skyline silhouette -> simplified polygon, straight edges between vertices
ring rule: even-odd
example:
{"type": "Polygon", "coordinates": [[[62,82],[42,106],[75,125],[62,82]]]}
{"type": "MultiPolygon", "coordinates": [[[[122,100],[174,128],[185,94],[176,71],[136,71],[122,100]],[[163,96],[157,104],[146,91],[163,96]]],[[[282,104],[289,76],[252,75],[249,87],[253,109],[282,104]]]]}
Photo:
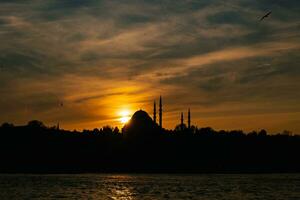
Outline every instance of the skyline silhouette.
{"type": "MultiPolygon", "coordinates": [[[[76,131],[61,130],[59,122],[56,126],[48,127],[42,122],[37,120],[30,121],[24,126],[16,126],[5,122],[0,128],[0,152],[1,160],[0,173],[112,173],[283,173],[291,173],[300,172],[300,162],[297,155],[300,150],[300,136],[287,131],[273,135],[268,134],[266,130],[254,131],[246,133],[241,130],[233,130],[229,131],[223,130],[217,131],[210,127],[203,127],[192,124],[191,109],[187,108],[187,126],[185,123],[183,111],[174,129],[167,129],[163,127],[164,105],[162,96],[159,96],[159,121],[156,120],[156,104],[154,99],[152,119],[146,111],[141,109],[136,111],[128,121],[124,118],[126,122],[122,128],[114,127],[109,125],[90,130],[76,131]]],[[[126,117],[128,113],[124,111],[122,116],[126,117]]]]}
{"type": "Polygon", "coordinates": [[[6,122],[0,128],[0,150],[1,160],[0,173],[94,173],[98,172],[121,173],[228,173],[291,173],[300,172],[300,163],[298,157],[300,145],[300,135],[293,135],[288,131],[275,135],[268,135],[265,130],[245,134],[242,130],[223,131],[216,131],[209,127],[198,128],[192,125],[189,129],[184,123],[178,124],[174,130],[169,130],[162,128],[143,110],[137,110],[128,123],[121,130],[117,127],[105,126],[99,129],[76,131],[68,131],[59,128],[59,124],[53,127],[46,127],[42,122],[35,120],[29,122],[24,126],[15,126],[6,122]]]}
{"type": "MultiPolygon", "coordinates": [[[[153,124],[150,124],[150,126],[154,126],[154,125],[164,129],[175,130],[182,130],[180,131],[195,129],[196,127],[200,127],[203,125],[199,124],[191,125],[191,109],[189,108],[188,107],[187,112],[180,112],[180,123],[176,124],[173,125],[174,129],[172,128],[164,127],[162,126],[163,122],[163,108],[162,97],[160,94],[159,98],[158,119],[158,123],[157,121],[156,104],[156,100],[153,101],[153,112],[152,119],[147,112],[141,109],[140,109],[133,114],[131,116],[131,113],[127,110],[122,110],[119,115],[121,116],[117,119],[121,122],[121,125],[115,127],[123,131],[124,127],[128,126],[133,123],[131,122],[136,120],[135,114],[139,115],[139,111],[140,112],[144,113],[141,115],[147,115],[146,119],[147,118],[148,118],[152,120],[153,124]],[[185,120],[184,116],[188,117],[187,118],[187,124],[185,124],[185,120]]],[[[289,130],[285,129],[280,132],[274,133],[274,132],[269,134],[277,134],[277,135],[281,133],[289,133],[289,135],[295,134],[296,135],[300,134],[296,132],[295,133],[289,130]]],[[[248,133],[253,133],[261,131],[265,131],[264,127],[260,130],[257,129],[255,130],[248,131],[248,133]]],[[[13,123],[5,122],[4,121],[3,125],[10,125],[14,126],[13,123]]],[[[102,127],[114,127],[113,125],[109,124],[106,124],[102,127]]],[[[57,125],[58,129],[60,129],[61,124],[58,120],[57,125]]],[[[60,107],[63,107],[65,103],[61,102],[59,104],[60,107]]],[[[80,131],[73,128],[74,129],[70,128],[69,131],[73,130],[76,131],[80,131]]],[[[243,131],[242,129],[234,129],[237,130],[244,132],[243,131]]],[[[87,129],[82,129],[82,131],[85,131],[89,129],[87,129]]],[[[31,120],[34,121],[40,122],[39,120],[31,120]]],[[[225,131],[222,129],[218,131],[225,131]]],[[[98,127],[93,127],[92,129],[99,127],[97,126],[98,127]]],[[[179,122],[179,118],[177,121],[179,122]]],[[[134,123],[135,124],[138,122],[134,123]]]]}

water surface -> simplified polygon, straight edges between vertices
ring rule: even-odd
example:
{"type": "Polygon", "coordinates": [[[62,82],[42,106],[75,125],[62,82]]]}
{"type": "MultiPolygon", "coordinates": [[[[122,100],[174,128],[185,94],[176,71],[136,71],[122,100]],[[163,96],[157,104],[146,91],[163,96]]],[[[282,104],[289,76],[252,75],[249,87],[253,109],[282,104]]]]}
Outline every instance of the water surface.
{"type": "Polygon", "coordinates": [[[256,199],[267,200],[289,200],[300,200],[300,174],[268,174],[246,175],[217,175],[213,174],[203,175],[141,175],[123,174],[117,175],[113,174],[81,174],[79,175],[0,175],[0,199],[98,199],[107,199],[136,200],[145,199],[188,199],[211,200],[219,199],[248,200],[256,199]]]}

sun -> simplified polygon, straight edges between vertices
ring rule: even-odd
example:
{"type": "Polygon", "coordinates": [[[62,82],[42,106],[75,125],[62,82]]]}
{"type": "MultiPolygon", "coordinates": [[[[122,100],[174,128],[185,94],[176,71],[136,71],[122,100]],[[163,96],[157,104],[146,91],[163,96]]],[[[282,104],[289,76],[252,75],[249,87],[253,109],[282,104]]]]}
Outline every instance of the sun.
{"type": "Polygon", "coordinates": [[[130,112],[127,110],[123,110],[119,112],[120,118],[119,119],[122,124],[123,124],[127,123],[130,119],[130,112]]]}

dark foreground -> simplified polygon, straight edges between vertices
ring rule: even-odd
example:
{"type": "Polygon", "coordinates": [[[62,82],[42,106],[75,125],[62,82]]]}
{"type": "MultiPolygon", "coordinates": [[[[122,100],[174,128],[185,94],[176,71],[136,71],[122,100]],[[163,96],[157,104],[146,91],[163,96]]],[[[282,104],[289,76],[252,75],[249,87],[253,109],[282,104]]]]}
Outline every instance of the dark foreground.
{"type": "Polygon", "coordinates": [[[300,173],[300,161],[299,157],[300,147],[300,136],[279,135],[271,136],[264,133],[256,134],[247,134],[237,131],[227,132],[223,131],[216,132],[208,128],[194,131],[170,131],[154,128],[128,131],[122,134],[115,130],[107,128],[99,130],[80,132],[72,132],[48,128],[35,123],[26,126],[19,127],[5,126],[0,127],[0,156],[1,162],[0,173],[288,173],[300,173]]]}
{"type": "Polygon", "coordinates": [[[138,175],[128,174],[85,174],[77,175],[0,175],[0,199],[56,199],[60,198],[69,199],[100,199],[104,200],[119,199],[141,200],[146,199],[154,199],[158,200],[165,199],[191,199],[220,200],[224,199],[239,200],[296,200],[300,199],[300,174],[257,174],[247,175],[243,174],[227,175],[218,174],[202,175],[171,175],[161,174],[157,175],[143,174],[138,175]]]}

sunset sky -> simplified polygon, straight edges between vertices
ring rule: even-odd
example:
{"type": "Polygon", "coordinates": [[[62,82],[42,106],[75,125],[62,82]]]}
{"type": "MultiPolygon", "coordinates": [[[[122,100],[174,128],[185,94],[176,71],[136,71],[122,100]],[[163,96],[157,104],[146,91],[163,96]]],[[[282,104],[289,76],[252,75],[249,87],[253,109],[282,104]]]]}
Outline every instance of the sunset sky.
{"type": "Polygon", "coordinates": [[[38,119],[50,126],[55,125],[59,122],[62,128],[73,130],[91,129],[105,125],[122,126],[121,117],[127,112],[131,115],[138,109],[146,110],[152,117],[153,101],[159,101],[159,95],[163,96],[163,123],[165,128],[174,128],[180,121],[180,113],[191,109],[192,123],[200,127],[210,126],[217,130],[242,129],[246,131],[257,130],[264,128],[271,133],[276,133],[286,129],[300,134],[300,0],[294,0],[166,0],[0,0],[0,123],[9,122],[16,124],[26,124],[29,120],[38,119]],[[259,19],[269,11],[273,11],[270,16],[262,21],[259,19]]]}

